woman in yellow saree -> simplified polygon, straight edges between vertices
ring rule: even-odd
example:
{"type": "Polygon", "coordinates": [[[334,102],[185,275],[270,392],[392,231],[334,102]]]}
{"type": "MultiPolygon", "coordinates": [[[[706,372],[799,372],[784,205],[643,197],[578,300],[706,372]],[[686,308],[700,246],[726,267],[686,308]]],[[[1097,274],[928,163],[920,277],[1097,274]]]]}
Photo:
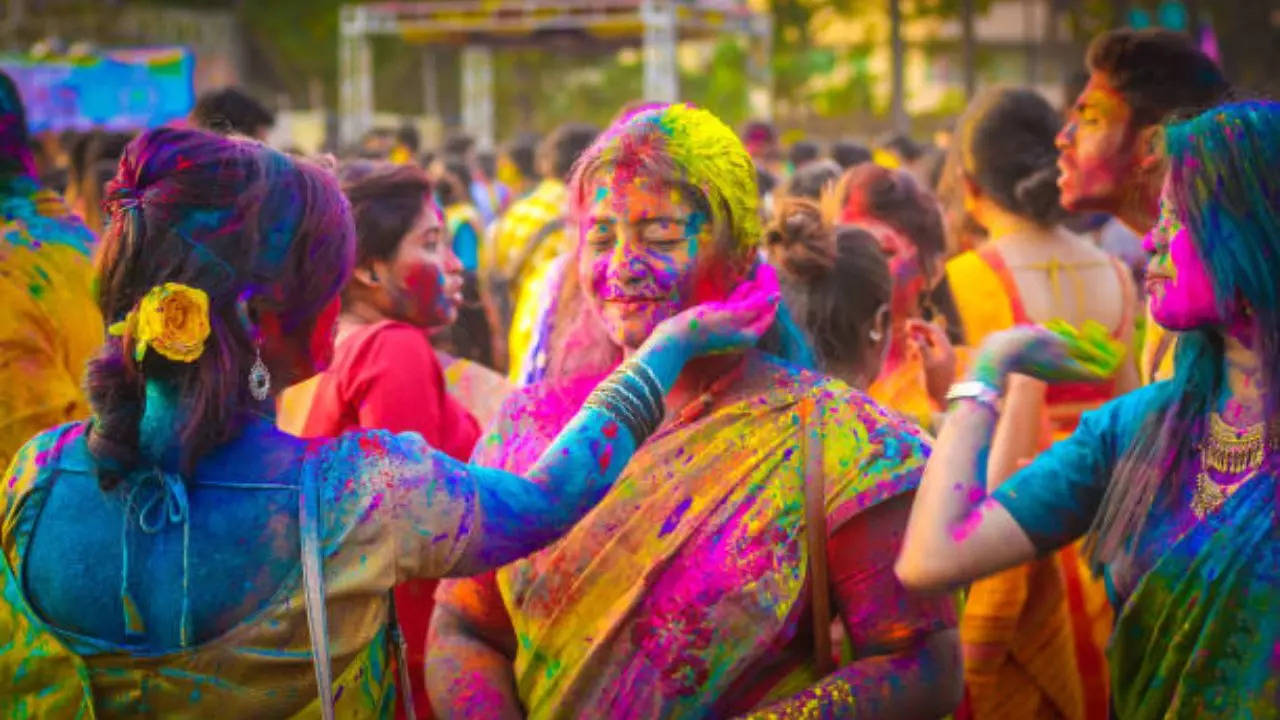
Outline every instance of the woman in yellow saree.
{"type": "MultiPolygon", "coordinates": [[[[637,457],[615,492],[555,547],[489,576],[441,585],[428,650],[429,691],[439,717],[626,718],[728,717],[753,712],[762,717],[939,717],[958,701],[958,669],[950,598],[911,597],[890,580],[886,552],[896,545],[903,510],[928,444],[919,432],[848,386],[753,351],[709,360],[685,374],[668,398],[672,412],[637,457]],[[854,662],[833,671],[831,657],[815,653],[812,612],[837,611],[855,648],[854,662]],[[829,562],[829,581],[812,580],[811,562],[829,562]],[[811,531],[822,558],[814,561],[805,538],[811,531]],[[806,497],[812,495],[813,523],[806,519],[806,497]]],[[[692,300],[726,294],[756,267],[760,235],[754,167],[734,133],[706,111],[680,104],[645,107],[619,120],[581,159],[571,188],[579,239],[576,261],[580,300],[558,305],[582,313],[574,322],[596,323],[614,357],[644,342],[656,322],[692,300]]],[[[476,459],[500,467],[519,468],[540,452],[593,381],[555,376],[516,392],[493,431],[481,440],[476,459]]]]}
{"type": "MultiPolygon", "coordinates": [[[[1104,325],[1114,338],[1127,342],[1132,336],[1137,300],[1128,268],[1084,239],[1068,233],[1057,224],[1064,214],[1058,202],[1055,136],[1062,122],[1051,106],[1032,91],[1007,89],[990,91],[976,99],[959,123],[953,165],[967,214],[988,232],[988,242],[947,262],[946,270],[968,342],[973,348],[998,330],[1057,319],[1104,325]]],[[[1106,719],[1106,672],[1102,652],[1112,622],[1104,588],[1082,562],[1076,547],[1068,547],[1051,557],[979,581],[971,587],[960,626],[965,645],[969,704],[975,718],[1064,717],[1106,719]]],[[[1038,450],[1073,431],[1081,415],[1136,384],[1136,367],[1130,360],[1115,380],[1054,384],[1043,394],[1047,417],[1036,423],[1042,430],[1038,450]]]]}

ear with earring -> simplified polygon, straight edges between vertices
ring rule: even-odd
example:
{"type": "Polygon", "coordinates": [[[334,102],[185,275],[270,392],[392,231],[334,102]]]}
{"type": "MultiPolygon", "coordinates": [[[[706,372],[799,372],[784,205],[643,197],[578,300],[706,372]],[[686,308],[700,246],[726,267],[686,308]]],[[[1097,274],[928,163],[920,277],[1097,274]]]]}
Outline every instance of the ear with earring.
{"type": "Polygon", "coordinates": [[[271,385],[271,379],[269,370],[263,360],[261,355],[262,341],[261,331],[258,325],[251,320],[248,304],[248,300],[251,294],[247,289],[237,300],[237,314],[244,328],[253,342],[255,350],[255,359],[248,372],[248,387],[251,397],[260,402],[265,401],[269,396],[271,385]]]}

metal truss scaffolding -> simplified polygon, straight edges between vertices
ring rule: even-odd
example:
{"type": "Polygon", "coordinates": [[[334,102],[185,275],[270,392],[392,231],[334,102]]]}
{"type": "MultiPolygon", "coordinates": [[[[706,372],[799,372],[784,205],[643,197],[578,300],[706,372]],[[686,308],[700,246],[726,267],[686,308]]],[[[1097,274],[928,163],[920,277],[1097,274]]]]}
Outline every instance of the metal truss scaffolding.
{"type": "MultiPolygon", "coordinates": [[[[728,34],[746,37],[751,46],[746,70],[752,82],[751,109],[760,116],[769,116],[771,16],[749,10],[742,0],[441,0],[433,2],[378,2],[340,7],[339,69],[339,127],[342,143],[352,143],[371,128],[374,110],[371,38],[378,36],[398,37],[408,42],[462,47],[462,118],[467,130],[483,146],[491,146],[494,140],[493,57],[494,47],[538,47],[550,33],[580,32],[606,47],[642,46],[645,99],[671,102],[679,98],[676,44],[682,39],[719,37],[728,34]]],[[[436,99],[431,92],[426,111],[435,113],[436,99]]]]}

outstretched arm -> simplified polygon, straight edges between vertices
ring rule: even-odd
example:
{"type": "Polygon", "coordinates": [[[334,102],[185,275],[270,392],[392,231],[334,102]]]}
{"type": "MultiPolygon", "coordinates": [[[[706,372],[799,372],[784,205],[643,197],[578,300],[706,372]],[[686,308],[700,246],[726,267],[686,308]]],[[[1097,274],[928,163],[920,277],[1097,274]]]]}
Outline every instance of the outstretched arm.
{"type": "MultiPolygon", "coordinates": [[[[1034,559],[1038,545],[1003,503],[988,497],[986,478],[987,461],[997,417],[996,404],[979,399],[957,400],[943,427],[923,474],[895,570],[904,585],[915,590],[936,590],[954,587],[1034,559]]],[[[1097,433],[1083,422],[1074,436],[1038,458],[1020,478],[1045,479],[1044,488],[1029,487],[1037,483],[1021,483],[1023,491],[1044,490],[1032,500],[1041,516],[1058,516],[1053,532],[1041,533],[1041,541],[1064,542],[1083,531],[1097,507],[1108,471],[1097,433]]],[[[1095,359],[1057,333],[1040,328],[1020,328],[995,334],[983,345],[970,377],[993,390],[1003,388],[1008,374],[1016,372],[1046,380],[1096,378],[1101,372],[1088,363],[1095,359]]]]}
{"type": "Polygon", "coordinates": [[[662,323],[640,349],[610,377],[606,378],[523,478],[498,470],[461,464],[435,452],[423,459],[430,467],[402,472],[392,491],[388,521],[401,526],[390,531],[400,547],[396,549],[400,577],[468,576],[505,564],[537,550],[563,534],[603,497],[645,436],[663,420],[662,401],[690,357],[709,353],[738,351],[755,343],[773,320],[777,302],[776,281],[744,283],[728,300],[694,307],[662,323]]]}

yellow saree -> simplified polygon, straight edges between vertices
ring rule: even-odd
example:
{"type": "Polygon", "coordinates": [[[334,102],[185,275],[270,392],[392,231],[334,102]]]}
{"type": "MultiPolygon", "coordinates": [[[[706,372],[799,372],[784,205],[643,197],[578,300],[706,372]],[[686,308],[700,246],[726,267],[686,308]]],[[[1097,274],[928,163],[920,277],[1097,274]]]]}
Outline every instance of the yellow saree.
{"type": "MultiPolygon", "coordinates": [[[[797,403],[808,396],[826,413],[821,421],[828,526],[832,531],[867,508],[915,487],[928,448],[925,439],[912,427],[839,382],[783,368],[764,358],[751,357],[741,380],[719,396],[703,416],[661,430],[642,447],[609,494],[568,535],[544,551],[499,570],[496,579],[518,639],[513,677],[529,718],[577,718],[605,712],[612,718],[685,718],[706,716],[744,672],[762,660],[775,659],[798,633],[807,603],[803,468],[797,403]]],[[[508,406],[516,408],[481,445],[477,460],[512,469],[526,463],[555,429],[554,415],[534,386],[508,406]]],[[[787,691],[779,683],[764,701],[775,700],[787,691]]]]}
{"type": "MultiPolygon", "coordinates": [[[[1107,711],[1107,672],[1103,652],[1113,619],[1103,582],[1087,570],[1076,546],[1068,546],[1053,556],[985,578],[971,586],[961,620],[961,637],[966,649],[965,676],[970,707],[976,720],[1007,718],[1082,718],[1105,720],[1107,711]]],[[[990,334],[1030,321],[1022,307],[1013,278],[994,248],[988,247],[963,253],[947,262],[946,271],[969,344],[975,347],[990,334]]],[[[1051,406],[1046,422],[1074,425],[1080,411],[1078,404],[1059,403],[1057,416],[1051,406]]]]}

